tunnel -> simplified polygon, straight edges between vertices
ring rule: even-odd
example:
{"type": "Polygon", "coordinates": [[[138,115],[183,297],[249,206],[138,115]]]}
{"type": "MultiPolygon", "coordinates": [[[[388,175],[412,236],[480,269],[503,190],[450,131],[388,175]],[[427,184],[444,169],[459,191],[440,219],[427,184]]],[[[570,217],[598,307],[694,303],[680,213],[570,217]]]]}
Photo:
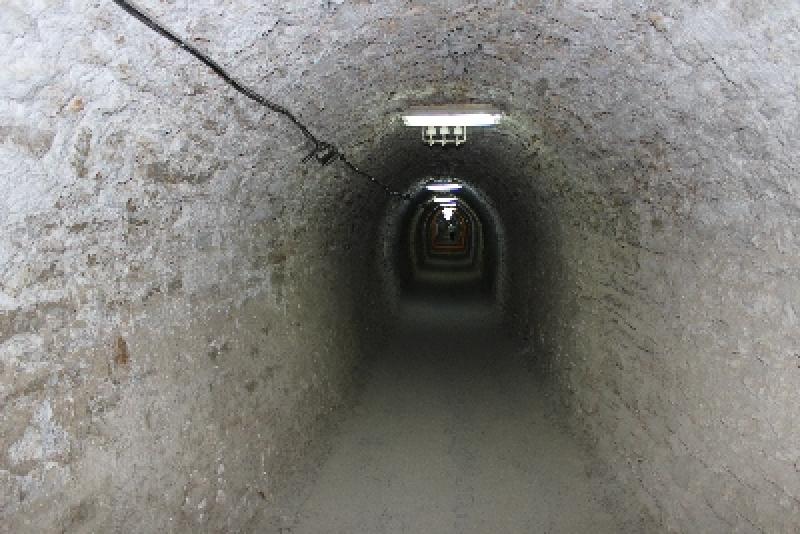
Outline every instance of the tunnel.
{"type": "Polygon", "coordinates": [[[791,0],[727,2],[560,1],[268,0],[137,1],[138,8],[212,58],[239,82],[290,113],[345,158],[326,161],[290,119],[236,91],[205,65],[110,2],[9,0],[0,9],[0,153],[0,464],[0,532],[343,532],[797,532],[800,527],[800,349],[798,333],[800,93],[800,6],[791,0]],[[461,146],[431,146],[401,119],[409,108],[456,104],[489,104],[504,114],[498,125],[472,128],[461,146]],[[459,188],[437,193],[435,185],[456,184],[459,188]]]}

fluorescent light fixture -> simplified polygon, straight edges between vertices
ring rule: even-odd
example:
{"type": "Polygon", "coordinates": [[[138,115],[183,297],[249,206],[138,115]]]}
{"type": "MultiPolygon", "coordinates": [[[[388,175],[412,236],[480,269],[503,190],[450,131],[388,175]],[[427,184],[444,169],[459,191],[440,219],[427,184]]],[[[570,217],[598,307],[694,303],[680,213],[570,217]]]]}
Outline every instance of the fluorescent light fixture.
{"type": "Polygon", "coordinates": [[[489,126],[497,124],[504,116],[501,111],[488,105],[478,104],[461,104],[455,105],[417,107],[411,108],[402,115],[403,121],[406,126],[419,127],[456,127],[479,126],[489,126]]]}
{"type": "Polygon", "coordinates": [[[426,185],[427,190],[434,192],[447,192],[460,190],[463,186],[461,184],[451,183],[437,183],[433,184],[426,185]]]}
{"type": "Polygon", "coordinates": [[[455,203],[458,199],[454,197],[434,197],[433,201],[437,203],[444,204],[448,204],[455,203]]]}
{"type": "Polygon", "coordinates": [[[421,127],[421,140],[430,146],[439,145],[443,147],[447,145],[453,145],[457,147],[467,142],[467,131],[469,127],[491,126],[497,124],[504,116],[501,110],[483,104],[460,104],[452,105],[417,107],[410,108],[402,117],[404,124],[411,127],[421,127]]]}

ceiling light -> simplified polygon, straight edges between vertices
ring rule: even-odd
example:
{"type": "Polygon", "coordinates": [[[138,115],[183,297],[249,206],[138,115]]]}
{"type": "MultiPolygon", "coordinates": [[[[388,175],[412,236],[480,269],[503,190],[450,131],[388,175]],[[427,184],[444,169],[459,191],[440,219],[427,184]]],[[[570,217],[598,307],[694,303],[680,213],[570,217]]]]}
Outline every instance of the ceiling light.
{"type": "Polygon", "coordinates": [[[433,200],[434,202],[442,204],[448,204],[455,203],[458,199],[454,197],[434,197],[433,200]]]}
{"type": "Polygon", "coordinates": [[[467,127],[491,126],[496,124],[505,116],[501,111],[488,105],[478,104],[462,104],[456,105],[417,107],[412,108],[402,115],[405,126],[422,127],[422,140],[430,145],[439,144],[443,146],[447,144],[453,144],[457,146],[466,142],[466,133],[467,127]]]}
{"type": "Polygon", "coordinates": [[[427,190],[434,192],[447,192],[460,190],[463,186],[461,184],[453,183],[437,183],[433,184],[429,184],[426,186],[427,190]]]}
{"type": "Polygon", "coordinates": [[[411,108],[402,116],[405,126],[428,127],[446,127],[489,126],[497,124],[505,116],[501,111],[488,105],[474,104],[416,107],[411,108]]]}

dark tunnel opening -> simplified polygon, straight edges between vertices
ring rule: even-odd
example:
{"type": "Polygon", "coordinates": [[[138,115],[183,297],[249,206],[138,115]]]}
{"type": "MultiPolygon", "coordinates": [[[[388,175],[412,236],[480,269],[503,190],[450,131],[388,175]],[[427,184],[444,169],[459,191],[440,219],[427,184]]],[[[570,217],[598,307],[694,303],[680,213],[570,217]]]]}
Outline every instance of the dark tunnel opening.
{"type": "Polygon", "coordinates": [[[386,221],[397,229],[389,233],[398,235],[391,247],[395,281],[400,296],[419,295],[426,292],[441,297],[448,295],[452,298],[481,298],[499,307],[504,296],[500,293],[504,257],[501,224],[484,201],[485,196],[469,184],[454,178],[426,178],[416,183],[413,192],[393,220],[386,221]],[[441,194],[427,188],[443,184],[457,184],[458,190],[441,194]]]}

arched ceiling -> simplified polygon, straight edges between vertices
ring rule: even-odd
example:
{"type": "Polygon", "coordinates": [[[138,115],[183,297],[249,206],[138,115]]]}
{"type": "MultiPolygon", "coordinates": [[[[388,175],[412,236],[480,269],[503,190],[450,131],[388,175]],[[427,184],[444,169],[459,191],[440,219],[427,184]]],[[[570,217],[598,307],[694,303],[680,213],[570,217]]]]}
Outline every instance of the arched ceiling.
{"type": "MultiPolygon", "coordinates": [[[[796,95],[799,49],[794,23],[797,6],[784,2],[695,4],[683,2],[406,2],[309,1],[289,2],[141,2],[140,6],[208,52],[245,83],[297,113],[317,133],[364,161],[397,167],[391,157],[382,162],[387,145],[408,157],[407,147],[398,150],[396,136],[403,136],[397,114],[411,104],[469,101],[494,103],[509,112],[513,127],[503,135],[565,164],[583,185],[630,189],[643,181],[651,193],[682,197],[714,177],[730,176],[729,188],[740,188],[734,176],[742,166],[759,166],[765,179],[787,164],[787,140],[796,139],[796,95]]],[[[90,10],[95,25],[103,29],[87,44],[111,62],[117,78],[130,88],[157,95],[163,106],[183,109],[186,121],[207,126],[211,131],[244,130],[235,141],[267,149],[281,137],[299,149],[302,138],[285,130],[284,124],[226,88],[201,65],[110,4],[90,10]]],[[[428,161],[431,150],[415,145],[411,161],[428,161]]]]}
{"type": "MultiPolygon", "coordinates": [[[[296,113],[319,136],[334,143],[364,168],[402,190],[425,174],[464,174],[504,206],[522,195],[519,207],[549,196],[610,196],[642,208],[716,224],[725,217],[742,223],[754,213],[794,208],[793,158],[800,139],[797,98],[800,50],[797,28],[800,6],[790,1],[704,4],[677,2],[371,2],[351,1],[245,2],[239,0],[183,2],[139,1],[138,5],[203,49],[246,84],[296,113]],[[487,102],[507,110],[510,120],[495,131],[475,132],[463,150],[434,150],[419,142],[417,131],[401,127],[398,114],[409,105],[463,101],[487,102]]],[[[113,219],[126,206],[115,199],[122,189],[152,205],[196,200],[216,210],[219,198],[230,207],[223,218],[234,223],[282,210],[303,226],[309,204],[342,222],[366,209],[381,212],[380,190],[340,167],[300,163],[310,148],[288,122],[235,93],[198,62],[111,4],[77,3],[8,3],[3,41],[9,60],[1,85],[5,139],[32,157],[14,160],[20,171],[49,177],[2,199],[7,212],[52,208],[65,193],[75,200],[94,187],[96,196],[107,198],[96,217],[113,219]]]]}

